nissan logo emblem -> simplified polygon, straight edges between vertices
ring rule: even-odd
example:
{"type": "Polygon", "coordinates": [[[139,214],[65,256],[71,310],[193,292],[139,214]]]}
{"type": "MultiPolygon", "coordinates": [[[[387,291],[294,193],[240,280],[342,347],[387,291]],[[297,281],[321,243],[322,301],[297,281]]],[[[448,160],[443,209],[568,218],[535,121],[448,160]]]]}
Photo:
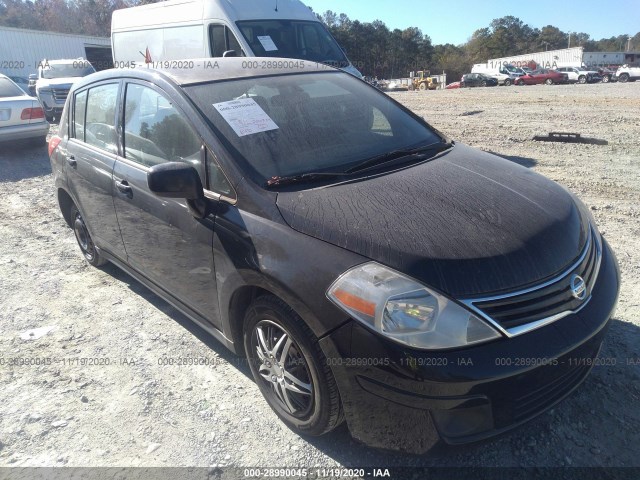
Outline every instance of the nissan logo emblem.
{"type": "Polygon", "coordinates": [[[574,297],[579,300],[583,300],[586,296],[587,292],[586,284],[582,277],[578,275],[574,274],[571,278],[570,285],[571,290],[574,297]]]}

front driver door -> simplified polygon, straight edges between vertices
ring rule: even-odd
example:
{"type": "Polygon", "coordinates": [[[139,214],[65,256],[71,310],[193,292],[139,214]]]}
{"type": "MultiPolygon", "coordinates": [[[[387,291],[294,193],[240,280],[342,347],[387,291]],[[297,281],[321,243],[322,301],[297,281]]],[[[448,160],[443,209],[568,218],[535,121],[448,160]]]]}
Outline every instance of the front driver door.
{"type": "Polygon", "coordinates": [[[150,191],[147,184],[147,172],[151,166],[171,161],[189,162],[197,169],[204,181],[203,166],[204,148],[201,140],[186,120],[186,116],[169,99],[167,95],[156,87],[142,82],[129,82],[124,93],[123,156],[117,159],[113,175],[115,207],[130,266],[216,326],[219,324],[212,248],[214,221],[213,214],[199,221],[191,214],[185,200],[158,197],[150,191]]]}

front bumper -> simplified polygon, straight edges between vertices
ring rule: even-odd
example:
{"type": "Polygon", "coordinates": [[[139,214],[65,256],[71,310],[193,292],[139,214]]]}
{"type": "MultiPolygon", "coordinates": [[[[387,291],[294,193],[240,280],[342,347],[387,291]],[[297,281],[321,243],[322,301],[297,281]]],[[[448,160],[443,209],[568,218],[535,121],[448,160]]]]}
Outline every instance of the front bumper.
{"type": "Polygon", "coordinates": [[[40,138],[44,137],[48,134],[50,126],[46,121],[36,123],[26,124],[0,128],[0,142],[15,141],[34,138],[40,138]]]}
{"type": "Polygon", "coordinates": [[[348,426],[354,438],[375,447],[423,454],[441,441],[450,444],[469,443],[499,434],[525,422],[545,411],[571,393],[587,376],[598,353],[617,300],[619,285],[619,272],[615,257],[604,240],[601,266],[591,299],[579,312],[537,330],[509,339],[503,339],[475,347],[451,351],[425,352],[400,345],[383,338],[355,321],[348,323],[320,341],[338,384],[348,426]]]}

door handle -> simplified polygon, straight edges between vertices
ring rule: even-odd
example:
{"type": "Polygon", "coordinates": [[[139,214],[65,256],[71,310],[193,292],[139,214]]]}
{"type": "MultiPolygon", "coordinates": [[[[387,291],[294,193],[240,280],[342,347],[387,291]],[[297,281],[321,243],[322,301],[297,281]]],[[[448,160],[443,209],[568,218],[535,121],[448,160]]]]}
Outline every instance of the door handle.
{"type": "Polygon", "coordinates": [[[132,189],[131,187],[126,180],[121,180],[123,181],[116,181],[115,183],[117,188],[120,192],[124,194],[131,195],[132,193],[132,189]]]}
{"type": "Polygon", "coordinates": [[[74,168],[77,167],[77,161],[76,161],[74,156],[72,155],[66,157],[66,160],[69,165],[74,168]]]}

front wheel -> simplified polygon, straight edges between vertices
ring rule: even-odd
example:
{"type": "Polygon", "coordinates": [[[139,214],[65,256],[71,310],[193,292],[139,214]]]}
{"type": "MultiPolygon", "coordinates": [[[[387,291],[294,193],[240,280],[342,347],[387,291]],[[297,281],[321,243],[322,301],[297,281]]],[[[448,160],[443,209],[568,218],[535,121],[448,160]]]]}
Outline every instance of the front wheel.
{"type": "Polygon", "coordinates": [[[548,85],[553,85],[554,82],[553,81],[551,78],[549,78],[545,80],[545,84],[548,85]]]}
{"type": "Polygon", "coordinates": [[[608,75],[606,75],[602,77],[602,83],[609,83],[610,81],[610,76],[608,75]]]}
{"type": "Polygon", "coordinates": [[[329,432],[339,425],[343,419],[342,408],[338,389],[330,367],[319,345],[318,340],[301,318],[286,304],[276,297],[268,295],[257,298],[248,308],[244,321],[244,346],[253,376],[267,402],[277,415],[290,427],[302,434],[317,436],[329,432]]]}
{"type": "Polygon", "coordinates": [[[629,74],[625,73],[624,73],[619,76],[619,82],[623,83],[627,83],[629,80],[630,79],[629,74]]]}
{"type": "Polygon", "coordinates": [[[102,257],[96,248],[82,216],[76,206],[73,205],[70,212],[71,224],[75,234],[77,242],[83,255],[89,264],[95,267],[98,267],[105,264],[108,261],[102,257]]]}
{"type": "Polygon", "coordinates": [[[506,79],[504,82],[504,86],[509,86],[511,85],[511,81],[510,79],[506,79]]]}
{"type": "Polygon", "coordinates": [[[421,83],[419,86],[419,88],[422,92],[423,91],[427,90],[427,86],[426,83],[421,83]]]}
{"type": "Polygon", "coordinates": [[[584,84],[587,83],[587,79],[586,76],[580,76],[578,80],[579,85],[580,84],[584,84]]]}

